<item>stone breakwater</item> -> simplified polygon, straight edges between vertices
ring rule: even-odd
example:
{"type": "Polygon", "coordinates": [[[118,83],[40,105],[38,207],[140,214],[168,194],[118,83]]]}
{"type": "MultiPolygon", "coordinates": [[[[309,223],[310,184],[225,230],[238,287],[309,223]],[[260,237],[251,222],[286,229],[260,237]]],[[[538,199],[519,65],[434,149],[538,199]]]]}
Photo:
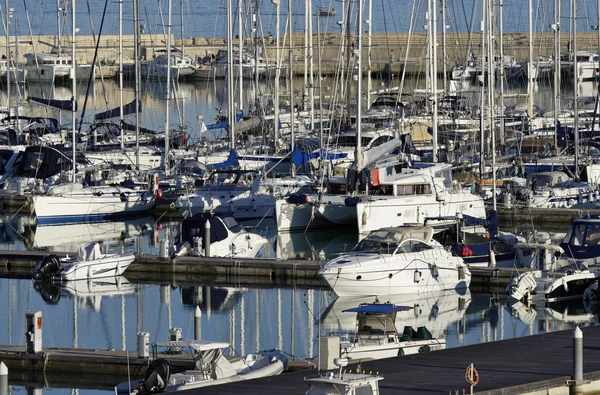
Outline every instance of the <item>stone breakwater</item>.
{"type": "MultiPolygon", "coordinates": [[[[405,64],[407,74],[420,74],[425,72],[427,53],[426,36],[422,34],[414,34],[410,39],[408,33],[373,34],[371,49],[372,71],[374,75],[391,73],[398,76],[405,64]]],[[[340,34],[326,34],[319,37],[313,36],[314,69],[316,74],[318,58],[318,49],[321,48],[321,62],[322,74],[329,75],[335,72],[338,62],[345,49],[340,44],[342,40],[340,34]]],[[[479,34],[446,34],[447,59],[446,63],[448,72],[454,64],[463,64],[470,51],[477,56],[481,53],[479,34]]],[[[183,40],[172,37],[172,42],[175,47],[184,49],[186,54],[193,57],[204,57],[226,48],[226,41],[221,38],[210,38],[196,37],[183,40]]],[[[59,41],[57,36],[34,36],[33,38],[27,37],[11,38],[11,46],[18,44],[19,63],[26,62],[22,54],[34,52],[49,52],[53,47],[58,49],[59,41]]],[[[118,61],[119,35],[103,35],[99,42],[97,63],[107,67],[107,71],[101,75],[110,76],[118,61]]],[[[528,59],[528,33],[510,33],[504,35],[505,54],[523,61],[528,59]]],[[[141,56],[145,59],[149,59],[165,50],[165,36],[145,34],[140,38],[141,56]]],[[[535,33],[534,38],[534,59],[548,59],[553,53],[553,35],[549,33],[535,33]]],[[[96,44],[92,36],[78,36],[76,44],[76,57],[78,62],[92,63],[96,44]]],[[[303,34],[295,34],[292,38],[292,53],[295,60],[297,74],[303,74],[304,54],[306,46],[303,34]]],[[[258,37],[260,55],[274,63],[277,49],[274,37],[258,37]]],[[[583,33],[578,35],[578,50],[598,51],[598,33],[583,33]]],[[[123,58],[125,64],[132,64],[134,60],[134,37],[126,34],[123,38],[123,58]]],[[[284,67],[289,63],[289,44],[281,40],[280,46],[284,67]]],[[[442,74],[443,66],[442,35],[438,34],[438,70],[442,74]]],[[[71,47],[71,37],[61,37],[60,48],[69,51],[71,47]]],[[[368,55],[367,38],[363,36],[363,59],[365,70],[368,55]]],[[[567,33],[561,35],[561,50],[566,51],[569,38],[567,33]]],[[[5,37],[0,37],[0,54],[6,47],[5,37]]],[[[252,41],[248,38],[246,43],[250,45],[252,41]]],[[[102,73],[95,73],[98,78],[102,73]]],[[[234,47],[239,43],[235,40],[234,47]]]]}

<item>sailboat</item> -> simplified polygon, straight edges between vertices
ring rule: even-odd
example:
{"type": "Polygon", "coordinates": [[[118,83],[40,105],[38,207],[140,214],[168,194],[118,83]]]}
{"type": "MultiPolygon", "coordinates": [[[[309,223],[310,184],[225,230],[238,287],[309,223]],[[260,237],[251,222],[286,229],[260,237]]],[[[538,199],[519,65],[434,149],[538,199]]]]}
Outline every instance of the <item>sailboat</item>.
{"type": "MultiPolygon", "coordinates": [[[[48,187],[45,194],[33,196],[33,203],[38,223],[52,223],[79,222],[103,220],[143,212],[152,208],[155,202],[154,196],[147,191],[140,189],[134,189],[126,187],[100,186],[85,186],[78,179],[76,160],[77,156],[76,145],[76,113],[77,109],[76,96],[76,80],[72,79],[72,98],[70,103],[57,103],[72,112],[72,174],[69,182],[48,187]]],[[[72,47],[71,62],[72,72],[75,73],[75,2],[72,1],[72,47]]],[[[54,104],[59,101],[48,101],[48,104],[54,104]]]]}

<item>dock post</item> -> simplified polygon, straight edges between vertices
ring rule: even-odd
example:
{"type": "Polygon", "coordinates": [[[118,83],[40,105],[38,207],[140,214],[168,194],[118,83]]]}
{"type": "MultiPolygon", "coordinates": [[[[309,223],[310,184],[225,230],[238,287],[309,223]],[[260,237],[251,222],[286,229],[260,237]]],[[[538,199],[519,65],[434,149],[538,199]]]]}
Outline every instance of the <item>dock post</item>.
{"type": "Polygon", "coordinates": [[[194,317],[194,339],[196,340],[200,340],[201,338],[201,318],[202,314],[200,309],[199,306],[196,306],[194,317]]]}
{"type": "Polygon", "coordinates": [[[159,241],[161,242],[159,243],[160,247],[160,257],[163,258],[168,258],[168,249],[167,240],[163,240],[165,239],[159,241]]]}
{"type": "Polygon", "coordinates": [[[572,394],[583,394],[583,334],[580,328],[576,327],[573,334],[573,361],[572,394]]]}
{"type": "Polygon", "coordinates": [[[211,239],[210,235],[211,229],[210,221],[208,218],[205,223],[204,244],[204,256],[206,257],[210,257],[210,249],[211,239]]]}
{"type": "Polygon", "coordinates": [[[2,362],[0,360],[0,395],[7,395],[8,393],[8,369],[6,365],[2,362]]]}

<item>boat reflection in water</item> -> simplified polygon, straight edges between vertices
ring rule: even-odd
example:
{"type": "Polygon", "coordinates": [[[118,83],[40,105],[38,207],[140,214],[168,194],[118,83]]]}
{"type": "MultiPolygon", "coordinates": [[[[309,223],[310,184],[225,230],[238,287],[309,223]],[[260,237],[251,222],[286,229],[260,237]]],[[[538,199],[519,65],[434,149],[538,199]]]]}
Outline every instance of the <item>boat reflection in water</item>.
{"type": "Polygon", "coordinates": [[[221,287],[199,286],[180,286],[182,305],[194,309],[197,305],[203,311],[208,314],[225,312],[234,309],[240,302],[244,293],[246,292],[246,288],[221,287]]]}
{"type": "Polygon", "coordinates": [[[133,294],[136,289],[134,285],[123,275],[117,277],[94,280],[53,282],[41,281],[34,281],[33,287],[40,295],[44,301],[50,304],[57,304],[60,300],[61,296],[72,296],[79,301],[79,306],[86,305],[90,306],[96,311],[100,311],[102,298],[106,297],[121,296],[129,294],[133,294]]]}
{"type": "Polygon", "coordinates": [[[536,304],[526,304],[522,302],[507,302],[505,308],[515,317],[527,325],[532,325],[537,321],[539,327],[545,331],[571,329],[577,326],[595,323],[596,319],[595,313],[586,309],[583,299],[574,299],[562,302],[555,302],[536,304]]]}
{"type": "MultiPolygon", "coordinates": [[[[426,294],[408,294],[363,298],[339,298],[326,308],[322,316],[322,333],[339,335],[343,338],[355,335],[357,315],[346,312],[364,303],[379,303],[388,302],[398,306],[405,306],[409,308],[395,311],[395,319],[393,323],[401,335],[418,332],[420,327],[422,333],[428,333],[429,337],[435,339],[436,347],[424,348],[420,351],[418,346],[415,352],[445,348],[445,333],[450,326],[463,320],[468,306],[471,300],[470,292],[466,289],[465,293],[460,294],[454,291],[438,292],[426,294]]],[[[361,353],[361,359],[370,358],[382,358],[381,353],[361,353]]],[[[403,355],[396,350],[394,355],[403,355]]]]}

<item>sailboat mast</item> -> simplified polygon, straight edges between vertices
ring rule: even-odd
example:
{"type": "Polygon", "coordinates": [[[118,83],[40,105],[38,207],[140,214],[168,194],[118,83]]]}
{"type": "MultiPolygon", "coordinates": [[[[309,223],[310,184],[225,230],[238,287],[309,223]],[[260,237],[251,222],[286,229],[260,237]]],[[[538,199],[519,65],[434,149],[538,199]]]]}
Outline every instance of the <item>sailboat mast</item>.
{"type": "Polygon", "coordinates": [[[442,42],[443,58],[443,88],[446,92],[448,88],[447,83],[447,49],[446,44],[447,46],[446,39],[446,16],[447,0],[441,0],[442,16],[442,38],[443,44],[442,42]]]}
{"type": "Polygon", "coordinates": [[[123,100],[123,0],[119,0],[119,52],[118,57],[119,67],[118,71],[119,75],[119,98],[120,102],[119,111],[119,125],[121,142],[120,146],[122,151],[124,148],[124,129],[123,125],[124,121],[123,100]]]}
{"type": "Polygon", "coordinates": [[[230,136],[230,148],[234,150],[235,144],[234,136],[235,126],[235,115],[233,93],[233,33],[232,0],[228,0],[227,3],[227,49],[228,53],[227,62],[227,84],[228,106],[228,124],[230,136]]]}
{"type": "Polygon", "coordinates": [[[368,48],[367,50],[368,54],[367,76],[366,108],[369,109],[371,105],[372,78],[371,74],[372,64],[372,55],[371,57],[372,49],[372,0],[368,0],[368,33],[367,44],[368,48]]]}
{"type": "Polygon", "coordinates": [[[169,132],[170,110],[171,72],[172,65],[171,64],[171,35],[172,13],[172,0],[168,0],[168,11],[167,34],[167,60],[166,103],[165,133],[165,154],[164,167],[165,175],[168,176],[170,172],[170,145],[169,132]]]}
{"type": "Polygon", "coordinates": [[[485,163],[484,156],[485,158],[485,114],[485,84],[483,79],[483,75],[485,72],[485,58],[486,54],[485,49],[485,37],[486,15],[486,11],[485,0],[482,0],[482,19],[480,27],[481,33],[481,50],[482,48],[480,63],[480,72],[482,73],[480,95],[480,160],[480,178],[482,181],[484,177],[485,163]]]}
{"type": "MultiPolygon", "coordinates": [[[[295,119],[294,93],[293,84],[293,65],[294,61],[293,50],[293,34],[292,11],[292,0],[288,0],[288,13],[289,47],[289,83],[290,105],[290,123],[291,145],[291,151],[295,150],[295,127],[294,123],[295,119]]],[[[292,174],[294,177],[295,169],[292,163],[292,174]]]]}
{"type": "Polygon", "coordinates": [[[577,41],[577,0],[572,0],[572,4],[573,48],[573,78],[574,120],[574,133],[575,153],[574,157],[575,161],[575,178],[579,180],[579,126],[578,103],[578,84],[579,80],[578,75],[577,41]]]}
{"type": "Polygon", "coordinates": [[[134,55],[135,89],[135,100],[136,120],[135,125],[136,147],[136,153],[135,157],[136,161],[136,169],[139,169],[140,164],[139,147],[139,137],[141,117],[140,116],[140,89],[141,85],[140,54],[141,33],[140,24],[140,13],[139,0],[133,0],[134,12],[134,39],[135,43],[134,50],[134,55]]]}
{"type": "Polygon", "coordinates": [[[280,0],[272,0],[272,2],[276,7],[276,40],[275,42],[276,60],[275,78],[274,91],[275,89],[273,102],[274,108],[274,125],[273,142],[276,152],[278,152],[277,137],[278,132],[279,128],[279,100],[280,78],[280,70],[281,66],[280,53],[280,0]]]}
{"type": "MultiPolygon", "coordinates": [[[[491,148],[492,170],[492,180],[493,210],[497,210],[496,191],[496,132],[494,114],[494,94],[495,72],[495,59],[493,37],[495,36],[494,31],[494,19],[492,1],[494,0],[487,0],[488,14],[489,21],[488,26],[488,53],[489,51],[488,60],[488,109],[491,137],[491,148]]],[[[503,59],[501,57],[500,62],[500,69],[504,69],[503,59]]]]}
{"type": "Polygon", "coordinates": [[[501,153],[505,143],[505,126],[504,111],[505,107],[504,102],[504,86],[505,74],[504,61],[503,38],[503,0],[499,0],[498,8],[499,38],[498,47],[499,45],[499,55],[501,64],[499,77],[500,81],[500,96],[499,94],[500,116],[499,122],[500,127],[499,131],[500,135],[499,138],[501,149],[501,153]]]}
{"type": "MultiPolygon", "coordinates": [[[[554,135],[555,147],[557,146],[558,126],[558,121],[560,110],[560,73],[561,69],[560,65],[561,61],[560,46],[560,19],[562,0],[554,0],[554,23],[553,27],[554,35],[554,66],[553,79],[554,85],[553,89],[554,125],[554,135]]],[[[600,33],[600,27],[599,29],[599,35],[600,33]]]]}
{"type": "Polygon", "coordinates": [[[309,32],[308,38],[309,40],[308,44],[309,52],[309,91],[310,113],[310,129],[313,130],[314,128],[314,114],[315,110],[314,99],[314,64],[313,41],[313,21],[312,0],[310,0],[308,4],[309,18],[308,20],[309,24],[308,30],[309,32]]]}
{"type": "MultiPolygon", "coordinates": [[[[62,55],[61,54],[61,20],[60,16],[62,10],[60,4],[60,0],[57,0],[56,4],[57,6],[57,46],[58,56],[62,55]]],[[[7,1],[7,7],[8,7],[8,0],[7,1]]],[[[7,12],[8,14],[8,8],[7,9],[6,7],[7,12]]]]}
{"type": "MultiPolygon", "coordinates": [[[[533,19],[532,15],[533,13],[533,9],[532,0],[528,0],[529,20],[528,18],[529,30],[529,57],[527,73],[528,77],[527,94],[527,111],[530,122],[533,117],[533,19]]],[[[530,123],[530,129],[531,127],[531,121],[530,123]]]]}
{"type": "Polygon", "coordinates": [[[438,162],[438,121],[437,114],[438,110],[437,93],[437,0],[431,0],[431,43],[432,49],[431,53],[432,57],[431,79],[432,95],[432,136],[432,147],[433,153],[432,162],[438,162]]]}
{"type": "Polygon", "coordinates": [[[72,124],[72,181],[75,182],[76,172],[76,89],[77,85],[76,76],[76,35],[75,12],[75,0],[71,0],[71,5],[72,39],[71,48],[72,52],[71,57],[72,99],[71,98],[72,104],[71,118],[72,124]]]}
{"type": "MultiPolygon", "coordinates": [[[[6,78],[7,84],[7,109],[10,115],[10,84],[11,86],[10,72],[11,58],[12,58],[10,50],[10,30],[9,26],[10,20],[10,16],[11,12],[9,8],[9,0],[6,0],[5,5],[5,15],[6,21],[5,25],[6,41],[6,62],[7,74],[6,78]]],[[[10,144],[10,138],[9,141],[10,144]]]]}
{"type": "Polygon", "coordinates": [[[356,126],[356,157],[357,171],[361,171],[363,167],[362,138],[362,32],[363,10],[363,1],[359,0],[358,3],[357,30],[358,31],[357,38],[357,49],[356,53],[357,61],[357,103],[356,126]]]}
{"type": "Polygon", "coordinates": [[[238,78],[239,90],[238,88],[239,95],[238,104],[238,108],[242,108],[243,98],[243,44],[244,40],[243,35],[243,0],[238,0],[238,38],[239,36],[238,45],[238,78]]]}

